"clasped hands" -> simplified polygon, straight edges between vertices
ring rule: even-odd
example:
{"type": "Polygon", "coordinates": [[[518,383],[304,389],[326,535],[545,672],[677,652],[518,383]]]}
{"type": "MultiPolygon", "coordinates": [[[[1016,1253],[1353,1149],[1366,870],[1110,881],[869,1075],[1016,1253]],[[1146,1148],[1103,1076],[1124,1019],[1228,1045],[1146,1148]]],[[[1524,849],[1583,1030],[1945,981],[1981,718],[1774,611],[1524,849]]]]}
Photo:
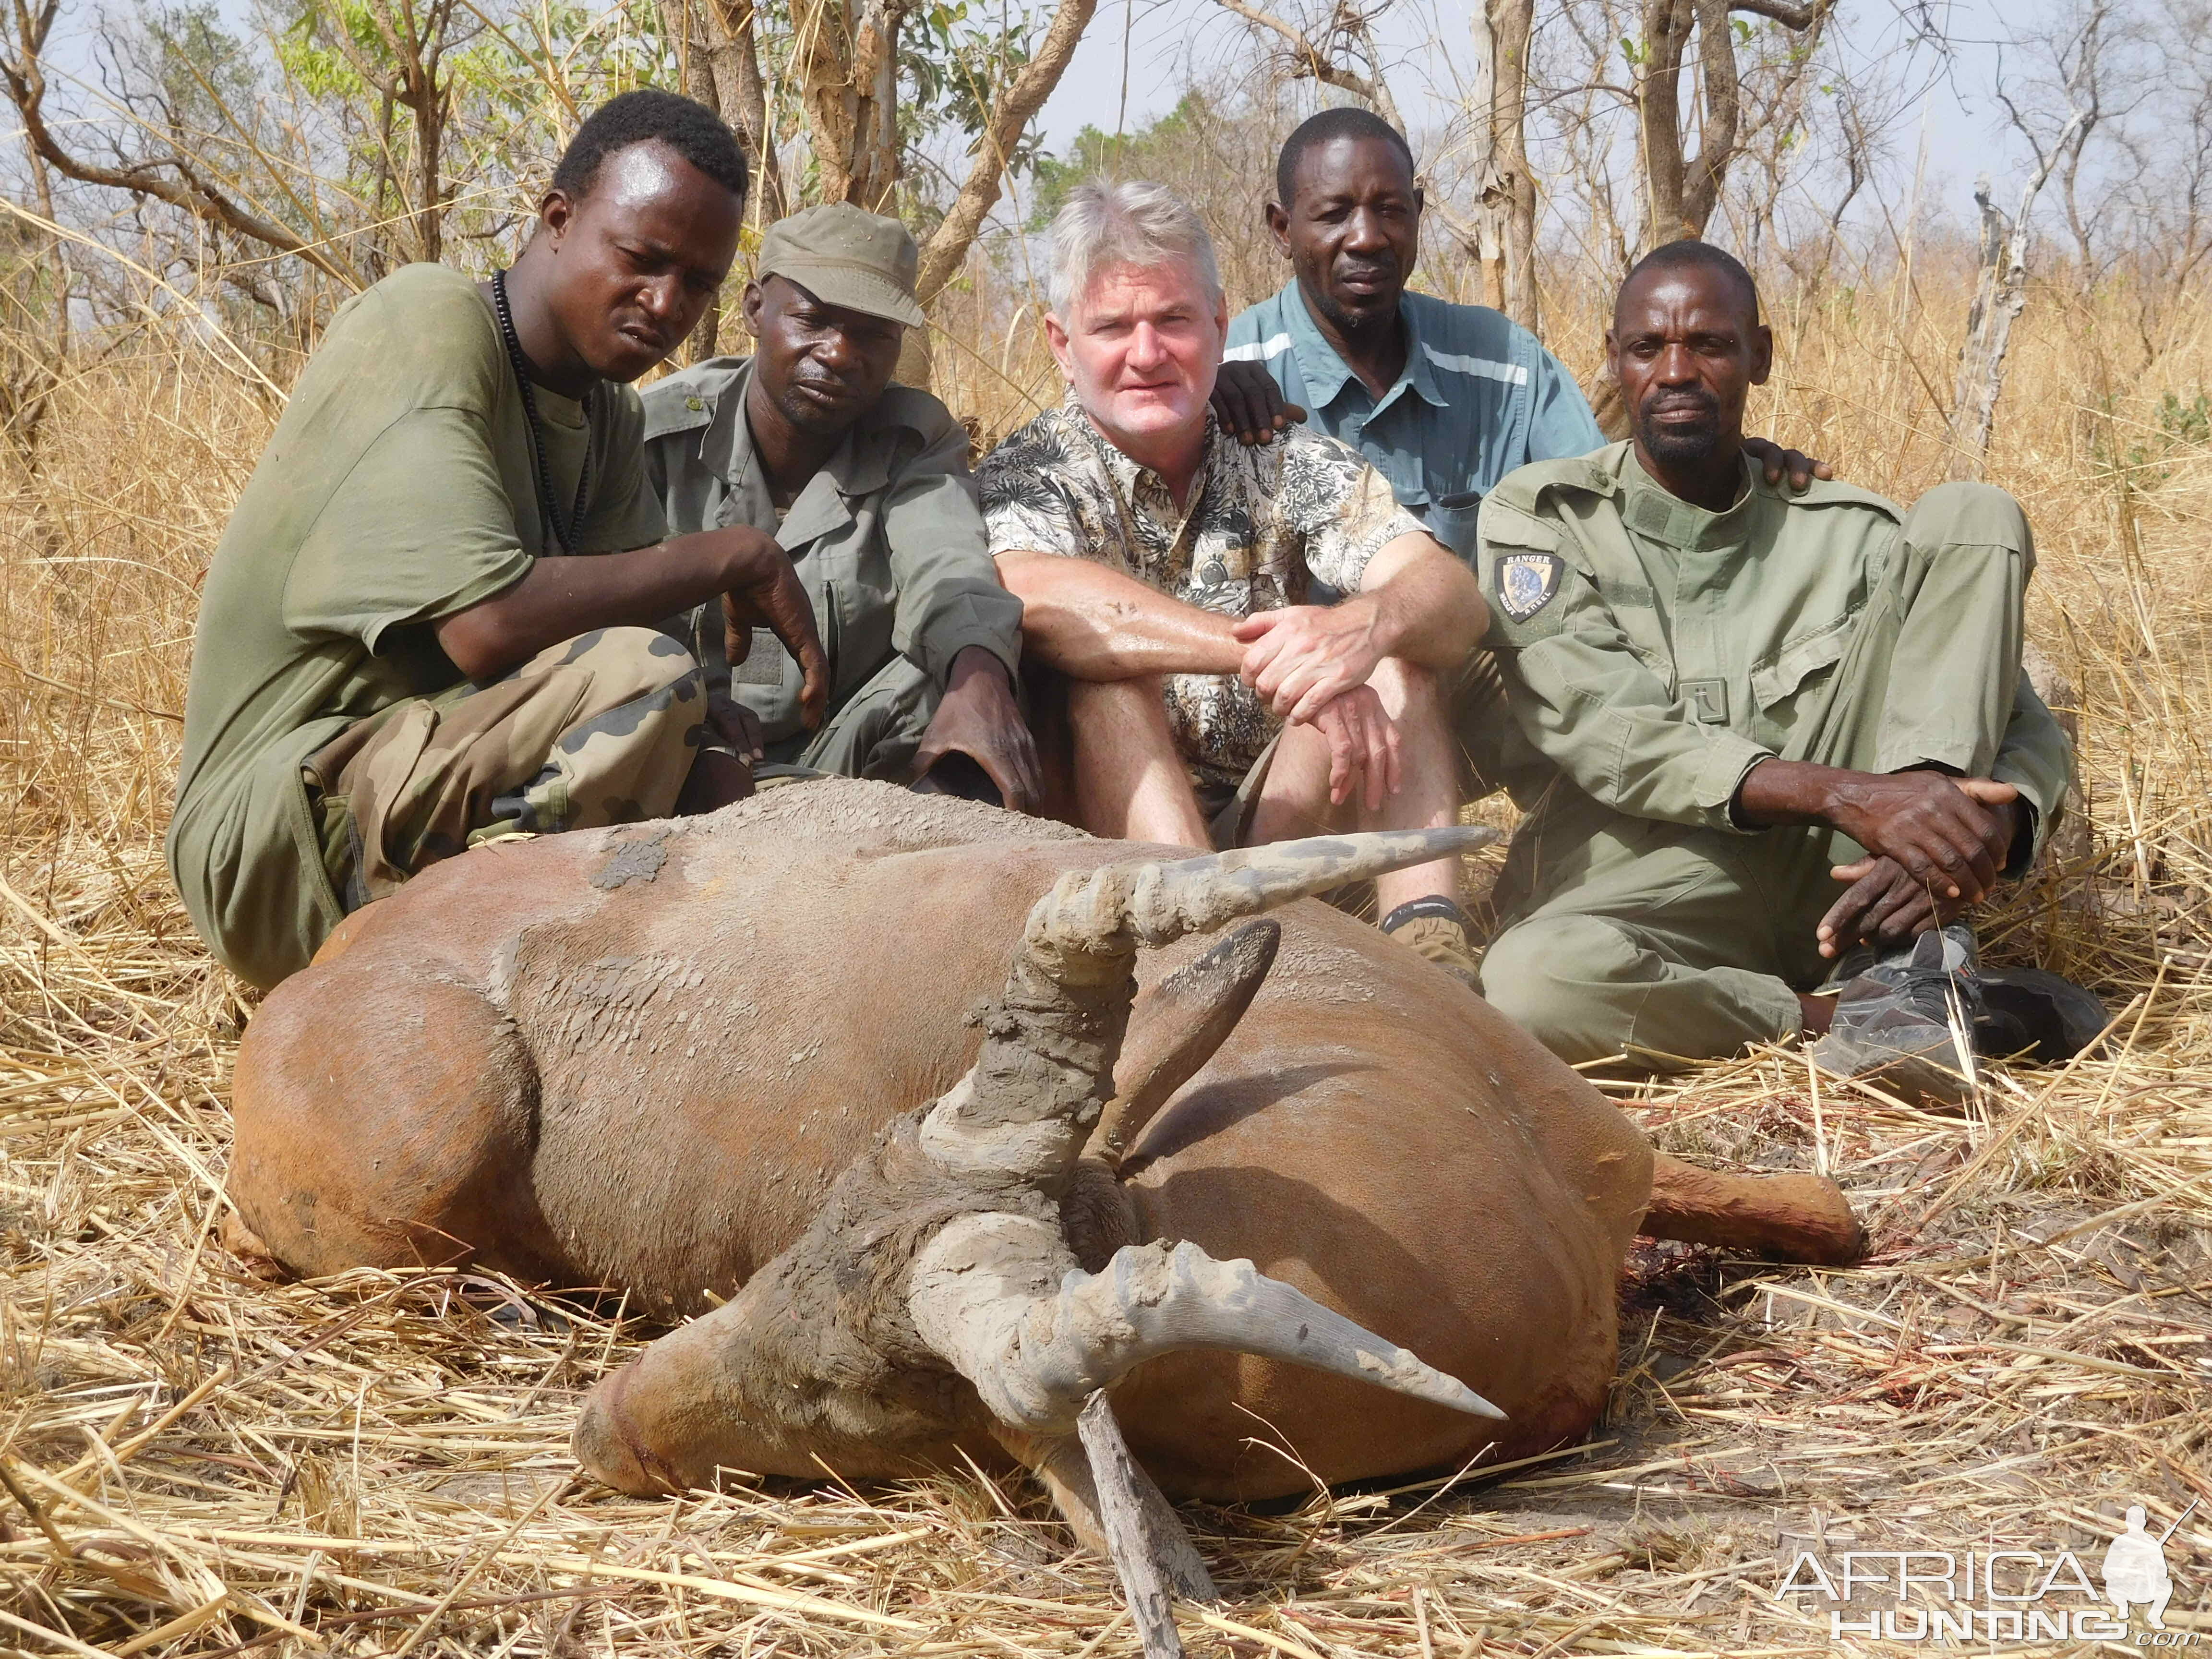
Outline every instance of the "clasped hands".
{"type": "Polygon", "coordinates": [[[1875,774],[1774,758],[1753,764],[1739,787],[1736,805],[1739,819],[1753,828],[1794,823],[1826,825],[1847,836],[1866,850],[1864,858],[1831,869],[1845,890],[1816,926],[1820,953],[1832,958],[1857,943],[1892,945],[1949,921],[1990,894],[2009,862],[2020,827],[2019,793],[2014,786],[1989,778],[1955,777],[1932,767],[1875,774]]]}
{"type": "Polygon", "coordinates": [[[1380,640],[1381,607],[1370,595],[1355,594],[1332,606],[1298,605],[1259,612],[1235,623],[1233,636],[1246,647],[1237,676],[1287,723],[1311,725],[1330,745],[1330,802],[1341,806],[1357,791],[1371,813],[1401,787],[1400,727],[1368,681],[1386,653],[1380,640]]]}

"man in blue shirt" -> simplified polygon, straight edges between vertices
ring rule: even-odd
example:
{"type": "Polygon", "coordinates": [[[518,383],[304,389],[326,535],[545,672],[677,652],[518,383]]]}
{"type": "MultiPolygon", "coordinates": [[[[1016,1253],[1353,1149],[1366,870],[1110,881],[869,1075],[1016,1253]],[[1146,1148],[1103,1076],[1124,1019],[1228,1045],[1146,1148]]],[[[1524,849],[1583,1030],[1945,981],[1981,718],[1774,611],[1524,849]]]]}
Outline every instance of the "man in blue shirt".
{"type": "MultiPolygon", "coordinates": [[[[1283,145],[1266,220],[1295,280],[1232,319],[1214,407],[1224,426],[1250,441],[1303,415],[1323,432],[1352,446],[1389,478],[1399,502],[1421,518],[1432,535],[1471,562],[1479,500],[1506,474],[1526,463],[1584,455],[1607,442],[1574,376],[1527,331],[1490,307],[1454,304],[1406,289],[1417,262],[1423,198],[1407,141],[1394,128],[1364,108],[1325,110],[1298,126],[1283,145]]],[[[1826,469],[1769,443],[1747,439],[1746,447],[1774,484],[1786,470],[1797,490],[1826,469]]]]}

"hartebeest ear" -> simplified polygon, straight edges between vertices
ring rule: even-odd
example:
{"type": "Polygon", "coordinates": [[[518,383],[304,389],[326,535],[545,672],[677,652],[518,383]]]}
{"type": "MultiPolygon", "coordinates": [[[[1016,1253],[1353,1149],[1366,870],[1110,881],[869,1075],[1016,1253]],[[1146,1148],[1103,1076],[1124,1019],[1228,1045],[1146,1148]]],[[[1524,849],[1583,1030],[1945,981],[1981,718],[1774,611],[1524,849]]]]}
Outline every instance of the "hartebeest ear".
{"type": "Polygon", "coordinates": [[[1086,1151],[1117,1168],[1127,1150],[1173,1094],[1210,1060],[1235,1029],[1272,968],[1280,940],[1280,924],[1266,919],[1248,924],[1162,981],[1136,1000],[1115,1068],[1113,1097],[1105,1107],[1086,1151]]]}

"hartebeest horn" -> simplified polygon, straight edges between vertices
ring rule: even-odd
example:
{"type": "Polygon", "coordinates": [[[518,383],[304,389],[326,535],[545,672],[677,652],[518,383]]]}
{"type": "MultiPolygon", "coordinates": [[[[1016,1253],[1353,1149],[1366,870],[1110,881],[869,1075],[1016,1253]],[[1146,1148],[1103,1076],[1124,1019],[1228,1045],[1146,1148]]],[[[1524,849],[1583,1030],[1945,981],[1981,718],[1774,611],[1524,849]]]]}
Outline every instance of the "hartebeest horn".
{"type": "Polygon", "coordinates": [[[1452,827],[1316,837],[1194,857],[1173,862],[1110,865],[1085,875],[1069,872],[1030,913],[1024,941],[1062,949],[1124,952],[1139,944],[1158,947],[1192,932],[1206,932],[1303,896],[1484,846],[1496,840],[1499,832],[1486,826],[1452,827]]]}
{"type": "Polygon", "coordinates": [[[1097,1275],[1068,1271],[1055,1291],[1031,1293],[1038,1269],[1066,1249],[1042,1222],[1002,1212],[957,1218],[917,1255],[910,1282],[908,1310],[923,1340],[975,1385],[987,1407],[1000,1422],[1037,1435],[1069,1432],[1087,1397],[1152,1358],[1187,1348],[1217,1348],[1264,1356],[1343,1375],[1470,1414],[1503,1418],[1504,1413],[1462,1383],[1243,1261],[1219,1261],[1189,1243],[1125,1246],[1097,1275]]]}
{"type": "Polygon", "coordinates": [[[1281,927],[1273,920],[1253,921],[1158,982],[1144,1007],[1142,1031],[1133,1027],[1114,1070],[1115,1095],[1105,1106],[1086,1151],[1117,1168],[1124,1153],[1175,1092],[1208,1061],[1234,1029],[1267,977],[1279,947],[1281,927]]]}
{"type": "Polygon", "coordinates": [[[1064,874],[1030,912],[1004,994],[985,1018],[986,1039],[974,1068],[930,1110],[921,1133],[924,1148],[948,1169],[1000,1172],[1052,1190],[1066,1180],[1103,1106],[1134,990],[1133,967],[1137,949],[1212,929],[1294,899],[1486,844],[1498,834],[1486,827],[1467,826],[1315,838],[1178,860],[1120,863],[1064,874]]]}

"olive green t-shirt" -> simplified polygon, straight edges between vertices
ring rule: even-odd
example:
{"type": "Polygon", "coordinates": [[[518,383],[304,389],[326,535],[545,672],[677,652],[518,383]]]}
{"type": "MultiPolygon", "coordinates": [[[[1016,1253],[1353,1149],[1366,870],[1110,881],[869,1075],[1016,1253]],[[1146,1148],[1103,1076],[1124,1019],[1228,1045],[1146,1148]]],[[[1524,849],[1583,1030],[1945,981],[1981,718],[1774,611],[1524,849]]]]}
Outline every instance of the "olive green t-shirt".
{"type": "MultiPolygon", "coordinates": [[[[467,276],[428,263],[404,267],[342,307],[304,373],[212,558],[196,631],[177,805],[167,841],[168,863],[194,924],[221,960],[246,979],[266,987],[302,967],[343,913],[324,872],[301,764],[351,723],[403,699],[447,690],[463,679],[428,625],[508,587],[553,547],[539,507],[526,414],[489,302],[467,276]]],[[[555,501],[569,508],[588,448],[591,486],[576,553],[623,550],[660,540],[665,523],[643,471],[641,404],[630,388],[602,385],[587,422],[585,406],[534,386],[555,501]]]]}

